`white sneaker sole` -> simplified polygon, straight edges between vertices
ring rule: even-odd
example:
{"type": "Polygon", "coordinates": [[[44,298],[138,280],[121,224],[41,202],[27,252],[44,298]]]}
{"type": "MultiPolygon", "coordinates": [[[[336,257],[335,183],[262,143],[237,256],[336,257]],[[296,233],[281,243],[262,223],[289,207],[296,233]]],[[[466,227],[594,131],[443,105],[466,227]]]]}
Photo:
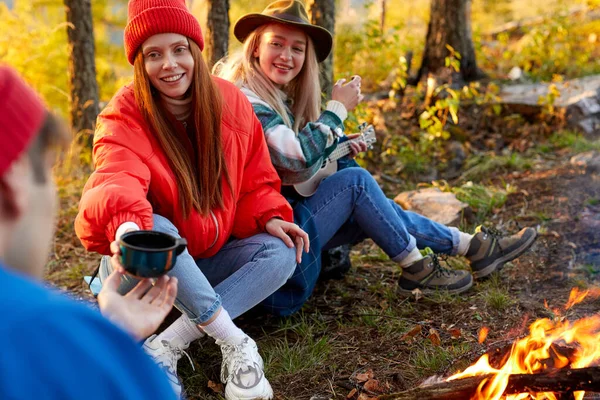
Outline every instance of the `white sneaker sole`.
{"type": "Polygon", "coordinates": [[[226,385],[225,392],[225,400],[271,400],[273,397],[273,391],[268,381],[264,378],[264,383],[262,389],[259,394],[255,394],[249,395],[250,394],[236,392],[236,388],[231,385],[226,385]]]}

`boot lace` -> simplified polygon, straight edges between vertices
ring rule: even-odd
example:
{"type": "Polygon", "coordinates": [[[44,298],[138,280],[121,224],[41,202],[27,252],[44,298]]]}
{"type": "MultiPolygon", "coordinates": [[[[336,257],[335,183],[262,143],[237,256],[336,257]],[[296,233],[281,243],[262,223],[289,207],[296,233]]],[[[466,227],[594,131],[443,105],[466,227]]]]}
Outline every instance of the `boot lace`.
{"type": "MultiPolygon", "coordinates": [[[[441,264],[438,255],[434,254],[429,255],[431,256],[432,262],[434,266],[434,270],[432,274],[435,277],[443,278],[444,277],[449,278],[456,274],[457,273],[453,270],[441,264]]],[[[443,258],[443,261],[446,262],[446,258],[443,258]]]]}
{"type": "Polygon", "coordinates": [[[482,232],[486,233],[487,234],[496,239],[498,239],[503,236],[502,232],[496,228],[490,227],[481,226],[480,228],[482,232]]]}

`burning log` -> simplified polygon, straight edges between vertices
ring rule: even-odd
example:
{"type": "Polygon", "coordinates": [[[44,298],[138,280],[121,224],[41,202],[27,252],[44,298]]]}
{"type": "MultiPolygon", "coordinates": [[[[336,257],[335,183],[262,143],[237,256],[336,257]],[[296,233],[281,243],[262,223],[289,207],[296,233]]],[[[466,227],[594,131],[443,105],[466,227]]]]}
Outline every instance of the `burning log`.
{"type": "MultiPolygon", "coordinates": [[[[504,391],[504,395],[523,393],[541,393],[545,392],[564,393],[571,393],[575,391],[581,391],[600,392],[600,366],[576,369],[563,369],[534,374],[514,374],[509,376],[508,385],[504,391]]],[[[415,388],[402,392],[379,396],[378,400],[463,400],[471,398],[476,393],[477,389],[482,382],[491,378],[493,374],[476,376],[444,382],[422,387],[415,388]]]]}

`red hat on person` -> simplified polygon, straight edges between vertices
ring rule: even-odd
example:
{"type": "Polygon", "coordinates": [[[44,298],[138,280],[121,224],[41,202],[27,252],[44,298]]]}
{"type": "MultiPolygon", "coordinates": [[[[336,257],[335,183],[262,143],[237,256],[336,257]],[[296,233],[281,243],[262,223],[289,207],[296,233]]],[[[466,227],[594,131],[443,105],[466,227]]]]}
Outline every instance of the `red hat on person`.
{"type": "Polygon", "coordinates": [[[4,174],[12,163],[17,160],[28,147],[41,128],[47,112],[43,102],[33,89],[24,81],[14,69],[4,65],[0,65],[0,144],[0,177],[4,174]]]}
{"type": "Polygon", "coordinates": [[[135,56],[138,49],[147,39],[156,34],[165,33],[178,33],[191,39],[199,46],[200,50],[204,50],[204,41],[199,23],[186,7],[185,0],[130,0],[128,6],[128,21],[124,33],[124,42],[126,55],[130,64],[134,64],[135,56]]]}

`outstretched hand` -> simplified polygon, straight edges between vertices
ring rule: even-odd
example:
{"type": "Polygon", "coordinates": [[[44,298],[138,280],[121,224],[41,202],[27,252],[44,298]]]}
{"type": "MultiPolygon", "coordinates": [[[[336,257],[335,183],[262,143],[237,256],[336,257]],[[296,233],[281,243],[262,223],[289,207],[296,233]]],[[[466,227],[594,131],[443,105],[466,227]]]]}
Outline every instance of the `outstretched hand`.
{"type": "Polygon", "coordinates": [[[290,248],[296,247],[296,259],[299,264],[302,258],[302,251],[304,248],[304,252],[309,253],[310,245],[308,234],[297,225],[277,218],[272,218],[266,223],[265,228],[268,234],[279,238],[290,248]]]}
{"type": "MultiPolygon", "coordinates": [[[[157,279],[153,285],[151,279],[142,279],[128,294],[122,295],[117,291],[120,284],[124,271],[118,260],[117,253],[112,259],[114,270],[103,283],[102,289],[98,295],[98,304],[103,315],[129,333],[137,340],[141,340],[151,335],[161,324],[172,308],[177,294],[177,278],[164,275],[157,279]]],[[[110,248],[114,250],[119,248],[114,241],[110,248]]]]}

